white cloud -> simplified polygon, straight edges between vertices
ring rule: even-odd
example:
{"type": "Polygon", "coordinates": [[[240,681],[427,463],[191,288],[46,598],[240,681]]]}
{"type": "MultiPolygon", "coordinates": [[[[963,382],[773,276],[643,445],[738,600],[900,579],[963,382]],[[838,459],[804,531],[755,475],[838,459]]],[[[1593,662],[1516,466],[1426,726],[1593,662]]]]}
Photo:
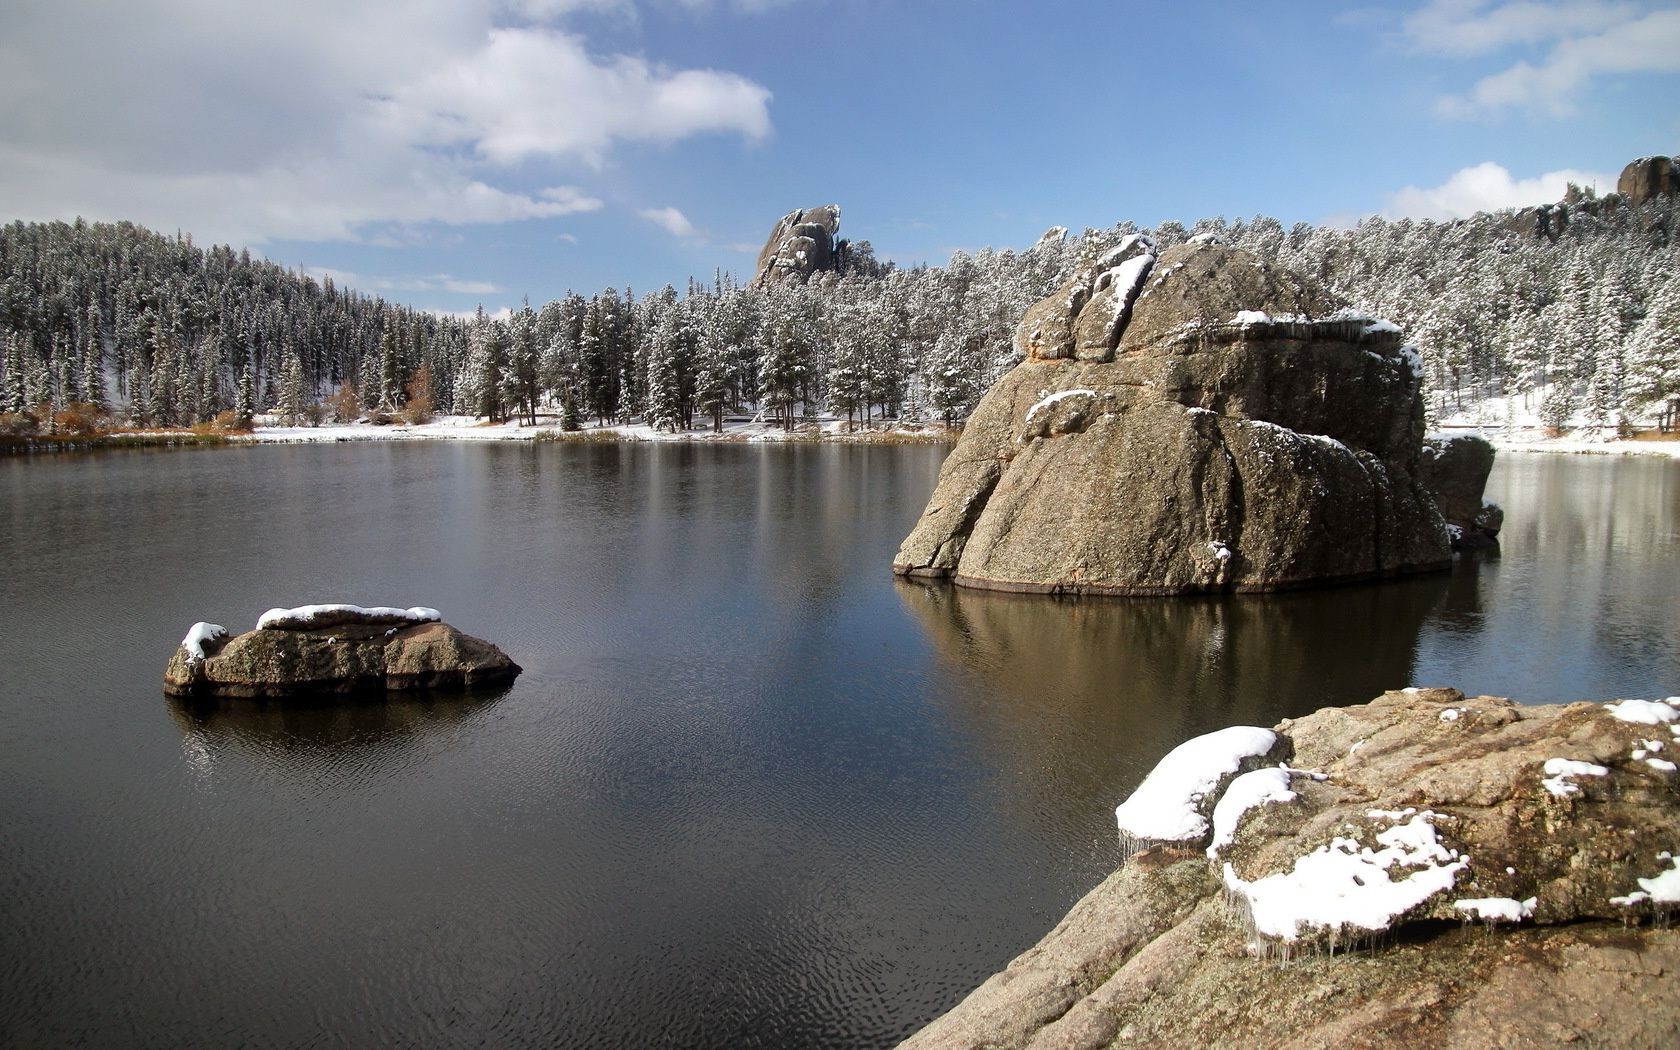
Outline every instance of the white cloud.
{"type": "Polygon", "coordinates": [[[1547,2],[1524,0],[1495,4],[1485,0],[1436,0],[1408,17],[1403,27],[1408,40],[1420,51],[1458,58],[1519,51],[1525,56],[1478,80],[1466,93],[1439,98],[1436,111],[1454,119],[1487,116],[1518,110],[1556,116],[1571,114],[1596,81],[1608,76],[1680,72],[1680,9],[1651,9],[1646,5],[1598,0],[1547,2]]]}
{"type": "Polygon", "coordinates": [[[1569,181],[1585,186],[1596,185],[1602,192],[1614,188],[1615,177],[1600,173],[1572,170],[1548,172],[1534,178],[1516,179],[1502,166],[1492,161],[1458,170],[1439,186],[1428,188],[1409,186],[1388,195],[1381,215],[1389,219],[1410,218],[1444,220],[1469,217],[1477,212],[1555,202],[1562,198],[1569,181]]]}
{"type": "Polygon", "coordinates": [[[690,220],[677,208],[668,206],[661,208],[646,208],[638,211],[639,216],[664,228],[674,236],[681,238],[689,238],[695,235],[696,229],[690,220]]]}
{"type": "Polygon", "coordinates": [[[616,0],[299,0],[283,5],[226,4],[223,0],[156,0],[143,4],[63,0],[9,5],[0,39],[0,196],[11,218],[129,218],[158,228],[191,230],[198,240],[258,244],[277,239],[382,241],[391,227],[493,223],[562,216],[599,209],[602,202],[562,172],[604,162],[619,143],[672,143],[700,134],[723,133],[754,141],[770,133],[769,91],[732,72],[666,68],[639,57],[594,55],[581,37],[546,25],[508,23],[507,18],[561,18],[584,7],[618,8],[616,0]]]}
{"type": "Polygon", "coordinates": [[[1404,18],[1404,33],[1415,48],[1429,53],[1465,56],[1482,54],[1516,45],[1533,45],[1605,29],[1638,16],[1638,6],[1625,2],[1540,2],[1524,0],[1495,4],[1487,0],[1435,0],[1404,18]]]}

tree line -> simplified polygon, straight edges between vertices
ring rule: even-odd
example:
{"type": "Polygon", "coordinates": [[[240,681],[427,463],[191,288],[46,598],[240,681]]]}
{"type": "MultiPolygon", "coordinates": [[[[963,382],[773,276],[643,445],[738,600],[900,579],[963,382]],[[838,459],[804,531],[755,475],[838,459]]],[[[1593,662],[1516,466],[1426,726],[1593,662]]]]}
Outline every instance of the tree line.
{"type": "Polygon", "coordinates": [[[503,316],[443,317],[361,294],[223,246],[206,249],[126,223],[14,223],[0,229],[0,413],[15,426],[46,425],[72,409],[139,426],[180,426],[271,412],[290,421],[436,409],[495,420],[553,418],[563,427],[641,421],[665,431],[722,425],[727,415],[747,412],[789,426],[818,411],[854,421],[963,419],[996,377],[1019,361],[1012,335],[1023,311],[1130,232],[1149,232],[1163,250],[1204,232],[1310,274],[1363,309],[1398,322],[1423,353],[1430,412],[1439,417],[1504,397],[1530,399],[1552,426],[1576,418],[1606,429],[1640,416],[1671,426],[1680,407],[1680,258],[1672,199],[1631,207],[1611,197],[1531,213],[1499,212],[1455,222],[1367,219],[1351,229],[1218,218],[1141,230],[1130,223],[1044,239],[1028,250],[956,253],[945,266],[904,269],[877,262],[866,241],[852,247],[844,271],[763,287],[741,285],[728,273],[643,295],[609,288],[587,296],[571,291],[534,309],[528,302],[503,316]]]}

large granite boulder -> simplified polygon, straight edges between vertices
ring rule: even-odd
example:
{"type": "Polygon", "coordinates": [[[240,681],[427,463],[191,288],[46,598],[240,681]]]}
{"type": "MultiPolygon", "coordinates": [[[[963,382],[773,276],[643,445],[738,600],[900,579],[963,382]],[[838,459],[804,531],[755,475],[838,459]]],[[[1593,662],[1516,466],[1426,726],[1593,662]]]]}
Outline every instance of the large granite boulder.
{"type": "Polygon", "coordinates": [[[1476,435],[1432,436],[1425,439],[1419,463],[1421,480],[1435,495],[1437,505],[1447,525],[1452,549],[1457,550],[1476,550],[1498,547],[1497,537],[1503,523],[1503,509],[1483,496],[1483,492],[1495,458],[1495,451],[1490,442],[1476,435]]]}
{"type": "Polygon", "coordinates": [[[1617,193],[1635,206],[1660,196],[1680,196],[1680,157],[1652,156],[1637,159],[1626,166],[1618,178],[1617,193]]]}
{"type": "Polygon", "coordinates": [[[1669,1047],[1680,1043],[1680,1001],[1672,987],[1680,962],[1680,932],[1667,921],[1680,904],[1680,779],[1672,754],[1680,748],[1680,699],[1528,707],[1448,690],[1404,690],[1357,707],[1324,710],[1274,727],[1294,757],[1231,779],[1213,759],[1245,748],[1212,734],[1179,749],[1199,756],[1187,765],[1165,760],[1138,791],[1159,778],[1209,790],[1184,794],[1185,811],[1200,815],[1181,836],[1139,852],[1071,910],[1050,934],[904,1045],[915,1048],[1173,1046],[1533,1046],[1669,1047]]]}
{"type": "Polygon", "coordinates": [[[944,466],[928,507],[894,560],[894,572],[995,589],[1057,593],[1161,594],[1268,590],[1383,577],[1444,567],[1451,557],[1444,523],[1418,473],[1423,424],[1419,359],[1393,325],[1356,314],[1312,281],[1249,254],[1202,239],[1157,255],[1146,239],[1129,238],[1023,316],[1016,342],[1026,359],[985,394],[944,466]]]}
{"type": "Polygon", "coordinates": [[[372,608],[333,605],[269,611],[259,622],[258,629],[230,638],[222,626],[196,623],[170,659],[163,678],[166,694],[183,697],[275,698],[296,695],[473,688],[510,682],[522,669],[493,644],[465,634],[440,621],[435,609],[372,608]]]}
{"type": "Polygon", "coordinates": [[[758,256],[754,283],[760,287],[788,279],[806,279],[814,273],[835,269],[837,265],[836,249],[841,209],[837,204],[794,211],[783,217],[772,230],[758,256]]]}

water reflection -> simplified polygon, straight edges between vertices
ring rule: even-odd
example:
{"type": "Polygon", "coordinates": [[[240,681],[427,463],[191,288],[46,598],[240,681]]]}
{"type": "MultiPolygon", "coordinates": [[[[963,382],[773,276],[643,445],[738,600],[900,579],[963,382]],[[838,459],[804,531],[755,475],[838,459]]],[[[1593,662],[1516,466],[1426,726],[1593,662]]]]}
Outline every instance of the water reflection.
{"type": "Polygon", "coordinates": [[[1447,603],[1468,613],[1477,603],[1474,564],[1452,574],[1316,592],[1214,599],[1057,600],[903,581],[898,596],[920,624],[940,659],[965,681],[987,685],[951,693],[949,711],[1009,767],[1034,772],[1022,782],[1052,806],[1058,793],[1107,798],[1135,783],[1162,753],[1191,735],[1232,724],[1266,725],[1325,706],[1360,702],[1413,681],[1420,633],[1431,616],[1447,603]]]}
{"type": "Polygon", "coordinates": [[[418,739],[446,735],[508,696],[509,687],[465,692],[396,694],[385,697],[303,697],[280,700],[247,699],[167,698],[166,710],[188,740],[182,747],[191,765],[202,772],[215,754],[230,745],[271,755],[352,748],[375,755],[407,749],[418,739]]]}

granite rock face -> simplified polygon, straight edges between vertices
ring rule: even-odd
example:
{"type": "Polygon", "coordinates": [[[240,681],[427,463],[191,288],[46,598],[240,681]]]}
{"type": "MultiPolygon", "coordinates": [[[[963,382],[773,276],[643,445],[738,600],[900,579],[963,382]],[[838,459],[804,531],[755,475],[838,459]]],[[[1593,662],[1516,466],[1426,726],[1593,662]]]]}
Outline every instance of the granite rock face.
{"type": "Polygon", "coordinates": [[[1160,594],[1273,590],[1443,568],[1450,558],[1447,530],[1418,472],[1424,420],[1418,360],[1394,326],[1358,315],[1308,279],[1242,252],[1204,240],[1157,255],[1146,239],[1130,238],[1025,315],[1015,338],[1026,359],[996,383],[972,414],[922,517],[894,559],[894,572],[995,589],[1056,593],[1160,594]]]}
{"type": "Polygon", "coordinates": [[[1495,458],[1492,444],[1477,435],[1426,438],[1419,463],[1422,482],[1435,494],[1436,501],[1449,530],[1453,550],[1472,550],[1496,548],[1498,535],[1503,523],[1503,509],[1484,498],[1483,492],[1495,458]]]}
{"type": "Polygon", "coordinates": [[[276,698],[301,694],[328,694],[468,688],[508,683],[522,669],[493,644],[465,634],[441,622],[373,616],[362,618],[335,610],[313,623],[265,626],[229,639],[224,632],[194,645],[194,635],[172,655],[163,678],[166,694],[182,697],[276,698]]]}
{"type": "MultiPolygon", "coordinates": [[[[1354,708],[1328,709],[1276,726],[1294,749],[1289,766],[1248,775],[1282,777],[1290,793],[1239,811],[1223,848],[1203,837],[1140,852],[1073,908],[1050,934],[904,1045],[918,1048],[1172,1046],[1531,1046],[1667,1047],[1680,1040],[1680,999],[1673,994],[1680,934],[1665,921],[1680,904],[1680,772],[1673,766],[1680,700],[1531,707],[1445,690],[1406,690],[1354,708]]],[[[1214,815],[1240,792],[1241,780],[1224,789],[1214,815]]]]}
{"type": "Polygon", "coordinates": [[[1680,195],[1680,157],[1659,156],[1638,158],[1626,166],[1618,179],[1617,193],[1635,206],[1657,197],[1680,195]]]}
{"type": "Polygon", "coordinates": [[[841,208],[833,204],[790,212],[776,224],[758,256],[754,283],[760,287],[789,279],[806,279],[814,273],[835,269],[837,264],[836,250],[841,208]]]}

